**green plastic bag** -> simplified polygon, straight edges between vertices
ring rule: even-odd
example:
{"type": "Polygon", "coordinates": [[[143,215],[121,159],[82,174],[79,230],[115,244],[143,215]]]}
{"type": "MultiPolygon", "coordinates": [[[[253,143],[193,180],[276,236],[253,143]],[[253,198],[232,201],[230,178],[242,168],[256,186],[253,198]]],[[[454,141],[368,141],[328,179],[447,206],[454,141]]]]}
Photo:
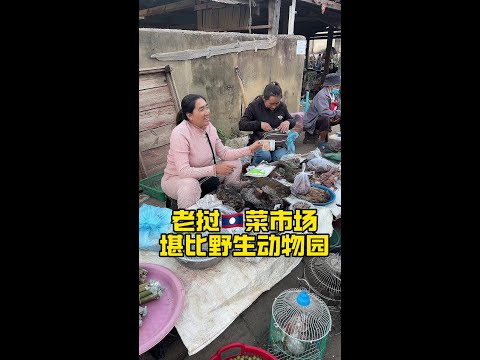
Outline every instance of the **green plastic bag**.
{"type": "Polygon", "coordinates": [[[332,161],[336,163],[342,162],[341,161],[341,152],[336,152],[338,153],[328,153],[322,154],[322,158],[323,157],[332,161]]]}

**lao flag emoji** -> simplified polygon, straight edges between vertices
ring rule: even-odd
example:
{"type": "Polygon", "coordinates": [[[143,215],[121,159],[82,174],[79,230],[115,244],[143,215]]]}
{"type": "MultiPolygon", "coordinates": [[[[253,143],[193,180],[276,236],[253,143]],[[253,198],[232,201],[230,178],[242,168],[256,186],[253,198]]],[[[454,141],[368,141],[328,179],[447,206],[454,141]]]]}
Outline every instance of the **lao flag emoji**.
{"type": "Polygon", "coordinates": [[[243,213],[234,213],[236,214],[222,215],[222,228],[243,227],[243,223],[244,221],[243,217],[243,213]]]}

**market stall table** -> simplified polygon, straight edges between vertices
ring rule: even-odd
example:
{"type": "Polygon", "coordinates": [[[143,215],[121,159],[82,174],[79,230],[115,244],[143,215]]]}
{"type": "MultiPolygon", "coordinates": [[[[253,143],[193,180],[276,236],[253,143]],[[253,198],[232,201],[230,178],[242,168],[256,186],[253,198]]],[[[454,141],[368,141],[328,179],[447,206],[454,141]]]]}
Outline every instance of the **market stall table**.
{"type": "MultiPolygon", "coordinates": [[[[144,263],[151,263],[165,266],[178,276],[182,282],[186,291],[186,301],[184,309],[175,326],[190,355],[197,353],[209,344],[217,337],[247,308],[264,292],[271,288],[292,271],[301,261],[302,257],[270,257],[261,259],[258,263],[253,263],[243,258],[229,256],[213,267],[201,270],[192,270],[179,263],[176,259],[169,257],[159,257],[158,252],[139,250],[139,262],[144,263]]],[[[318,212],[319,216],[319,227],[317,232],[331,234],[333,230],[332,223],[333,216],[330,210],[321,208],[318,212]]]]}

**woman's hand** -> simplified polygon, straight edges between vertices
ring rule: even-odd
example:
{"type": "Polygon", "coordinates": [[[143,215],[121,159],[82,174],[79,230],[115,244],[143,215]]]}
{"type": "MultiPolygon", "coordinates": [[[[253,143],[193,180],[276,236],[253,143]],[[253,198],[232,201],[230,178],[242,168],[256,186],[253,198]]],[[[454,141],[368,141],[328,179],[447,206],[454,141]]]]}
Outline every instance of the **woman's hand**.
{"type": "Polygon", "coordinates": [[[217,175],[228,175],[232,174],[235,168],[234,166],[223,163],[220,163],[215,165],[217,175]]]}
{"type": "Polygon", "coordinates": [[[282,133],[286,133],[289,130],[290,122],[287,120],[283,121],[278,127],[278,131],[279,129],[282,133]]]}
{"type": "Polygon", "coordinates": [[[253,153],[260,149],[261,147],[262,149],[262,143],[260,141],[256,141],[250,145],[249,146],[249,147],[252,152],[253,153]]]}
{"type": "Polygon", "coordinates": [[[261,128],[262,130],[268,132],[266,131],[271,131],[272,129],[271,125],[269,123],[265,122],[261,122],[261,128]]]}

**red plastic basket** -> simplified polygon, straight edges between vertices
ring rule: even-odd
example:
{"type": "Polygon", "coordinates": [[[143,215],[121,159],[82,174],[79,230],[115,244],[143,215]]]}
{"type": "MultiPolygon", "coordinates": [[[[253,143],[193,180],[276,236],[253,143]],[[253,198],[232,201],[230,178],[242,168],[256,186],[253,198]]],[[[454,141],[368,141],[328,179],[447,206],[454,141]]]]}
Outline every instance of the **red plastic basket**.
{"type": "Polygon", "coordinates": [[[240,342],[236,342],[238,343],[233,343],[225,346],[218,350],[217,353],[209,360],[228,360],[233,359],[237,356],[242,355],[257,355],[261,357],[265,360],[279,360],[267,351],[263,349],[257,347],[251,346],[246,345],[240,342]],[[222,353],[233,348],[240,348],[241,353],[229,356],[225,358],[222,358],[222,353]]]}

